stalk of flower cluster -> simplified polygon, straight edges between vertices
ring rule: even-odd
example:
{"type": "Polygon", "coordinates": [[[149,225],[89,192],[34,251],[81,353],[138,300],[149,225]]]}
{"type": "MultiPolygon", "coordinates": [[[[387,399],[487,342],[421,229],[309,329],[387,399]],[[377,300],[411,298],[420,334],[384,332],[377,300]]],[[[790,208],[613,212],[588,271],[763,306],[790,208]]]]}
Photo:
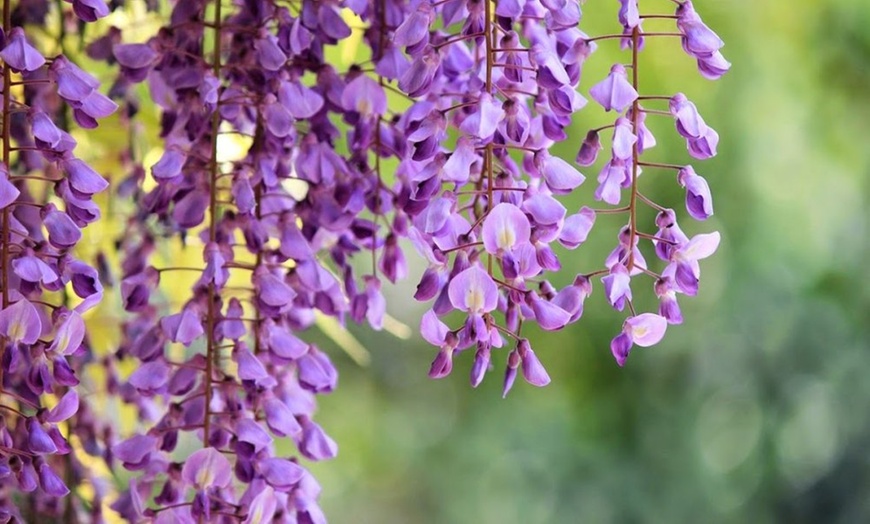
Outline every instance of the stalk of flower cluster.
{"type": "MultiPolygon", "coordinates": [[[[213,366],[220,365],[219,355],[215,348],[215,324],[217,317],[215,309],[215,303],[217,291],[214,280],[210,280],[208,284],[208,298],[206,318],[206,352],[204,378],[204,395],[203,434],[202,440],[204,449],[210,447],[211,405],[213,390],[213,366]]],[[[209,245],[214,245],[217,240],[218,210],[218,140],[221,121],[219,102],[212,111],[211,130],[211,156],[209,164],[209,169],[208,238],[209,245]]],[[[212,71],[215,78],[219,80],[222,76],[221,61],[222,24],[222,0],[215,0],[214,5],[214,16],[212,28],[214,32],[214,43],[212,57],[212,71]]]]}
{"type": "MultiPolygon", "coordinates": [[[[88,352],[82,315],[102,299],[102,287],[95,269],[73,257],[72,251],[82,235],[81,229],[99,218],[99,210],[91,197],[108,187],[106,180],[73,154],[76,142],[65,130],[63,113],[68,105],[80,127],[91,128],[118,107],[98,91],[98,82],[62,55],[48,60],[31,45],[22,27],[12,27],[12,2],[4,2],[2,12],[3,40],[0,52],[3,70],[2,137],[2,163],[0,167],[0,203],[2,226],[0,241],[2,300],[0,319],[0,405],[2,412],[0,467],[0,517],[19,521],[67,515],[81,510],[74,501],[60,502],[76,479],[88,475],[71,452],[70,435],[76,431],[69,420],[78,413],[87,416],[76,389],[81,360],[88,352]],[[49,188],[53,188],[63,210],[49,200],[49,188]],[[63,291],[70,283],[77,303],[63,291]],[[13,95],[14,89],[22,89],[23,96],[13,95]],[[65,105],[53,104],[58,97],[65,105]]],[[[18,15],[22,23],[29,23],[29,12],[18,15]]],[[[94,19],[103,12],[99,7],[91,14],[94,19]]]]}

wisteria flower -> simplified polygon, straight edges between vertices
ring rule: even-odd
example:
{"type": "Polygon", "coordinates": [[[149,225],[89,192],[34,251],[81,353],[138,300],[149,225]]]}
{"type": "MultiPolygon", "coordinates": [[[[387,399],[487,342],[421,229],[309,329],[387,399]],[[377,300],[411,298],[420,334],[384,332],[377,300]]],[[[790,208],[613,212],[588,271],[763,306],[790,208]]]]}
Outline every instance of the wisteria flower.
{"type": "Polygon", "coordinates": [[[622,331],[611,343],[611,351],[619,366],[623,366],[630,352],[632,345],[647,347],[654,345],[661,341],[665,334],[668,322],[664,317],[651,313],[642,313],[642,314],[630,317],[624,322],[622,331]]]}

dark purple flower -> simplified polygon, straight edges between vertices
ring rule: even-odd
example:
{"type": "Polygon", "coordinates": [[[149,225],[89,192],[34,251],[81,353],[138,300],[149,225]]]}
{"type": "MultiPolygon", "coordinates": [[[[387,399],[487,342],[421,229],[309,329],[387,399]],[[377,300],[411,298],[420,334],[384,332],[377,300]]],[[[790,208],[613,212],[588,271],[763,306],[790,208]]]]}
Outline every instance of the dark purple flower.
{"type": "Polygon", "coordinates": [[[84,22],[92,22],[109,15],[109,10],[104,0],[63,0],[72,3],[74,14],[84,22]]]}
{"type": "Polygon", "coordinates": [[[47,463],[42,462],[39,467],[38,471],[39,483],[43,490],[49,495],[56,497],[65,497],[70,491],[63,481],[51,468],[47,463]]]}
{"type": "Polygon", "coordinates": [[[598,130],[590,130],[587,134],[576,157],[576,162],[582,166],[590,166],[596,161],[598,154],[602,147],[598,130]]]}
{"type": "Polygon", "coordinates": [[[689,213],[692,217],[698,220],[705,220],[713,214],[712,198],[709,186],[704,178],[696,174],[692,166],[686,166],[679,171],[677,177],[679,182],[686,190],[686,206],[689,213]]]}

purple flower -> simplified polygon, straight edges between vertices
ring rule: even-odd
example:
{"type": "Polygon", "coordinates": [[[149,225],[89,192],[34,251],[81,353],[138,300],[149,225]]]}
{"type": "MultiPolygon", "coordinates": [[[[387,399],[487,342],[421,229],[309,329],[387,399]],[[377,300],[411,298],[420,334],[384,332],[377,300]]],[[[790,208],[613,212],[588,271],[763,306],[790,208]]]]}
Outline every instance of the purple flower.
{"type": "Polygon", "coordinates": [[[687,139],[699,138],[705,135],[708,127],[699,113],[695,104],[688,100],[683,93],[678,93],[669,100],[669,108],[676,121],[676,128],[680,135],[687,139]]]}
{"type": "Polygon", "coordinates": [[[489,253],[494,254],[513,251],[517,246],[528,242],[531,230],[529,220],[521,210],[512,204],[502,203],[493,207],[484,221],[481,233],[485,248],[489,253]]]}
{"type": "Polygon", "coordinates": [[[422,42],[424,43],[428,42],[429,32],[429,28],[432,18],[433,13],[430,4],[426,2],[422,2],[404,20],[396,29],[393,39],[393,45],[400,47],[411,47],[416,46],[422,42]]]}
{"type": "Polygon", "coordinates": [[[195,340],[204,334],[204,330],[201,319],[201,315],[196,305],[188,305],[179,313],[163,317],[161,324],[164,333],[169,340],[188,346],[195,340]]]}
{"type": "Polygon", "coordinates": [[[571,314],[553,303],[540,297],[535,293],[531,293],[527,295],[527,304],[531,307],[539,326],[543,329],[550,331],[562,329],[571,319],[571,314]]]}
{"type": "Polygon", "coordinates": [[[182,469],[181,476],[184,481],[198,490],[205,490],[213,487],[220,488],[228,487],[232,480],[232,471],[230,462],[221,452],[214,448],[208,447],[194,452],[186,460],[182,469]]]}
{"type": "Polygon", "coordinates": [[[682,44],[685,51],[690,55],[699,59],[708,57],[717,52],[722,48],[724,44],[717,34],[711,30],[705,25],[695,10],[691,1],[687,0],[678,5],[676,10],[677,26],[682,35],[682,44]]]}
{"type": "Polygon", "coordinates": [[[159,58],[158,54],[149,44],[120,44],[114,45],[112,51],[115,58],[121,67],[121,72],[127,80],[135,83],[143,81],[146,78],[151,67],[159,58]]]}
{"type": "Polygon", "coordinates": [[[537,387],[542,387],[548,385],[551,380],[548,374],[532,349],[527,339],[522,339],[518,344],[517,350],[522,361],[522,373],[525,380],[530,384],[537,387]]]}
{"type": "MultiPolygon", "coordinates": [[[[269,458],[260,462],[260,473],[268,484],[275,489],[279,491],[289,492],[301,481],[306,471],[295,462],[286,459],[278,458],[269,458]]],[[[229,465],[227,462],[227,472],[229,475],[229,465]]]]}
{"type": "Polygon", "coordinates": [[[707,159],[716,156],[719,139],[718,133],[713,129],[708,127],[704,135],[698,138],[690,139],[687,142],[688,150],[691,156],[698,159],[707,159]]]}
{"type": "Polygon", "coordinates": [[[66,356],[75,353],[79,348],[84,340],[85,332],[85,324],[80,314],[76,311],[68,311],[61,314],[58,319],[59,326],[54,339],[48,350],[66,356]]]}
{"type": "Polygon", "coordinates": [[[147,362],[138,367],[129,377],[129,383],[138,390],[143,393],[152,394],[162,391],[169,380],[170,370],[167,364],[160,360],[147,362]]]}
{"type": "Polygon", "coordinates": [[[65,497],[70,491],[63,481],[51,468],[47,463],[42,462],[39,467],[38,471],[39,483],[43,490],[49,495],[56,497],[65,497]]]}
{"type": "Polygon", "coordinates": [[[591,208],[584,206],[577,214],[566,216],[559,238],[560,243],[569,249],[575,249],[585,241],[595,222],[596,216],[595,212],[591,208]]]}
{"type": "Polygon", "coordinates": [[[357,77],[346,85],[342,94],[342,104],[347,111],[353,111],[365,117],[376,115],[383,115],[387,109],[387,99],[383,88],[375,80],[364,74],[359,74],[357,77]]]}
{"type": "Polygon", "coordinates": [[[613,157],[624,161],[632,159],[637,141],[637,137],[633,134],[632,123],[626,118],[620,116],[615,123],[612,146],[613,157]]]}
{"type": "Polygon", "coordinates": [[[630,278],[628,270],[621,264],[615,264],[610,269],[610,273],[601,279],[604,285],[606,297],[608,301],[614,309],[620,311],[624,310],[625,302],[632,299],[632,295],[630,285],[630,278]]]}
{"type": "Polygon", "coordinates": [[[150,459],[150,454],[157,450],[158,439],[152,436],[137,434],[123,441],[112,448],[115,457],[124,463],[128,467],[138,468],[143,467],[147,464],[150,459]]]}
{"type": "Polygon", "coordinates": [[[20,300],[0,311],[0,331],[9,341],[26,345],[33,345],[39,338],[43,329],[39,313],[35,307],[30,302],[25,299],[20,300]]]}
{"type": "Polygon", "coordinates": [[[697,294],[700,271],[698,261],[712,255],[717,249],[720,242],[720,235],[717,231],[709,234],[702,234],[692,237],[689,242],[673,251],[670,258],[676,266],[675,279],[678,286],[683,293],[692,296],[697,294]]]}
{"type": "Polygon", "coordinates": [[[44,150],[49,150],[55,153],[60,154],[71,152],[76,145],[76,141],[66,132],[58,128],[47,114],[42,111],[34,110],[29,113],[31,124],[31,130],[34,136],[36,146],[44,150]]]}
{"type": "Polygon", "coordinates": [[[607,111],[613,110],[621,112],[635,101],[639,97],[637,92],[628,80],[625,69],[621,64],[615,64],[612,67],[609,75],[602,81],[591,88],[590,93],[591,97],[601,105],[607,111]]]}
{"type": "Polygon", "coordinates": [[[0,53],[0,57],[7,66],[12,70],[16,72],[30,72],[35,71],[45,64],[45,59],[27,40],[23,29],[19,27],[14,27],[7,36],[6,41],[6,45],[0,53]]]}
{"type": "Polygon", "coordinates": [[[47,264],[30,250],[23,252],[23,255],[16,258],[12,261],[12,268],[14,273],[20,278],[25,281],[34,283],[51,284],[58,280],[58,276],[54,269],[47,264]]]}
{"type": "Polygon", "coordinates": [[[550,155],[545,149],[536,153],[534,157],[535,164],[549,187],[554,193],[563,194],[570,192],[582,184],[585,180],[584,176],[567,162],[559,157],[550,155]]]}
{"type": "Polygon", "coordinates": [[[71,248],[81,239],[82,233],[78,227],[67,214],[57,210],[54,204],[49,203],[44,206],[40,212],[43,222],[48,232],[49,242],[55,247],[59,249],[71,248]]]}
{"type": "Polygon", "coordinates": [[[8,172],[2,164],[0,164],[0,209],[4,209],[17,200],[21,192],[9,181],[8,172]]]}
{"type": "Polygon", "coordinates": [[[664,317],[651,313],[645,313],[630,317],[624,322],[622,332],[611,341],[611,351],[619,366],[623,366],[634,344],[643,347],[648,347],[656,344],[661,341],[665,334],[668,322],[664,317]]]}
{"type": "Polygon", "coordinates": [[[602,148],[602,147],[598,130],[590,130],[587,134],[576,157],[576,162],[582,166],[589,166],[595,163],[599,152],[602,148]]]}
{"type": "Polygon", "coordinates": [[[108,187],[108,182],[82,160],[76,158],[72,158],[61,161],[61,167],[66,172],[70,185],[70,187],[74,195],[80,198],[87,199],[104,190],[108,187]]]}
{"type": "Polygon", "coordinates": [[[692,217],[698,220],[705,220],[713,214],[712,198],[709,186],[706,180],[702,177],[696,174],[692,166],[685,166],[677,175],[678,181],[686,190],[686,206],[689,213],[692,217]]]}
{"type": "Polygon", "coordinates": [[[472,136],[484,141],[489,140],[495,132],[499,123],[505,118],[505,113],[500,103],[487,93],[482,93],[479,98],[476,110],[471,113],[464,119],[460,125],[460,130],[472,136]]]}
{"type": "Polygon", "coordinates": [[[479,266],[475,264],[455,276],[450,282],[448,292],[451,303],[455,309],[477,315],[489,312],[496,308],[498,299],[498,287],[489,275],[479,266]]]}
{"type": "Polygon", "coordinates": [[[722,54],[723,53],[717,51],[709,57],[699,58],[697,62],[699,71],[705,78],[712,80],[717,80],[731,69],[731,63],[726,60],[722,54]]]}
{"type": "Polygon", "coordinates": [[[293,414],[284,402],[278,399],[273,398],[266,400],[264,407],[264,412],[266,417],[266,421],[269,427],[276,435],[284,437],[296,437],[301,434],[302,428],[293,414]]]}
{"type": "Polygon", "coordinates": [[[61,398],[57,405],[49,411],[46,421],[50,423],[57,423],[68,419],[79,411],[79,397],[74,389],[70,389],[61,398]]]}
{"type": "Polygon", "coordinates": [[[337,444],[323,430],[320,426],[307,417],[303,417],[301,422],[302,430],[301,439],[299,443],[299,449],[303,456],[311,460],[318,461],[331,459],[337,456],[338,450],[337,444]]]}
{"type": "Polygon", "coordinates": [[[595,200],[601,200],[611,205],[618,205],[621,199],[621,192],[626,181],[631,179],[631,166],[624,161],[617,158],[612,158],[602,169],[598,176],[599,185],[594,194],[595,200]]]}
{"type": "Polygon", "coordinates": [[[489,345],[485,344],[479,344],[474,359],[470,374],[470,380],[471,386],[475,388],[481,384],[489,367],[491,356],[491,351],[489,345]]]}
{"type": "Polygon", "coordinates": [[[431,46],[427,46],[419,57],[415,58],[411,65],[402,75],[398,84],[400,89],[412,97],[417,97],[427,94],[430,88],[437,72],[441,66],[441,57],[438,51],[431,46]]]}
{"type": "Polygon", "coordinates": [[[109,15],[109,8],[103,0],[63,0],[72,3],[74,14],[84,22],[92,22],[109,15]]]}
{"type": "Polygon", "coordinates": [[[670,277],[664,277],[655,283],[655,293],[659,300],[659,308],[658,312],[662,317],[666,318],[669,324],[681,324],[683,319],[679,305],[676,298],[676,293],[677,289],[673,281],[670,277]]]}
{"type": "Polygon", "coordinates": [[[246,517],[242,524],[258,524],[268,522],[272,522],[277,507],[278,501],[276,494],[273,488],[269,486],[264,486],[251,502],[248,508],[246,517]]]}

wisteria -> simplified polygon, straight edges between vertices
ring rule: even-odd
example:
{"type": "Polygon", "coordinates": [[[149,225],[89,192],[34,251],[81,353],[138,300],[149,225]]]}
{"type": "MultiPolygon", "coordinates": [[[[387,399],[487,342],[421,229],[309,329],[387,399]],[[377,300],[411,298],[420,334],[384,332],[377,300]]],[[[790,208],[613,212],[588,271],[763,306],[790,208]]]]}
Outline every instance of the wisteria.
{"type": "MultiPolygon", "coordinates": [[[[0,266],[2,270],[2,309],[0,313],[0,407],[3,423],[0,432],[0,517],[6,521],[32,521],[37,514],[59,516],[78,509],[73,498],[62,499],[70,493],[69,481],[78,482],[90,476],[71,449],[71,434],[89,441],[87,426],[80,432],[79,421],[86,426],[90,411],[80,397],[77,370],[88,355],[83,314],[100,302],[104,290],[95,267],[75,258],[74,248],[82,237],[82,229],[100,218],[100,210],[92,197],[108,188],[107,180],[76,156],[76,141],[69,133],[68,109],[80,128],[94,128],[118,106],[99,91],[99,82],[62,55],[46,58],[33,44],[21,26],[13,26],[11,2],[4,2],[0,58],[3,62],[2,99],[2,159],[0,166],[0,207],[2,211],[2,235],[0,239],[0,266]]],[[[26,13],[16,13],[21,23],[30,23],[26,13]]]]}
{"type": "MultiPolygon", "coordinates": [[[[710,186],[691,164],[651,162],[641,156],[657,144],[645,121],[672,117],[692,159],[715,157],[719,138],[685,94],[648,94],[642,88],[642,55],[659,39],[678,38],[704,78],[717,79],[731,67],[720,52],[724,42],[702,22],[690,1],[674,1],[675,13],[646,13],[637,0],[583,7],[615,12],[620,31],[592,37],[583,32],[580,0],[456,0],[403,2],[394,0],[196,0],[172,3],[154,34],[128,42],[122,30],[104,23],[86,47],[87,56],[110,66],[115,79],[106,97],[97,80],[64,55],[45,58],[12,21],[11,2],[3,7],[3,134],[0,194],[2,213],[2,307],[0,513],[12,521],[76,511],[98,522],[105,507],[128,522],[327,522],[318,502],[321,488],[305,463],[335,458],[339,447],[316,420],[317,396],[337,389],[338,370],[307,333],[323,316],[384,329],[388,304],[381,289],[408,277],[412,253],[425,267],[413,298],[432,304],[420,320],[420,336],[438,349],[428,376],[446,378],[463,352],[473,350],[470,381],[476,388],[491,370],[504,366],[502,396],[513,388],[518,374],[538,388],[551,381],[525,325],[556,332],[580,320],[595,283],[624,321],[610,348],[620,367],[633,347],[659,344],[669,325],[683,322],[677,296],[698,294],[701,261],[718,248],[718,232],[687,237],[677,225],[677,211],[644,195],[639,182],[642,172],[675,172],[689,216],[702,221],[714,214],[710,186]],[[159,160],[147,162],[132,144],[122,157],[123,172],[112,178],[115,194],[131,203],[123,236],[117,239],[120,302],[125,312],[120,344],[108,355],[91,355],[83,315],[103,298],[101,278],[115,272],[101,256],[100,271],[73,256],[83,228],[102,214],[92,197],[108,188],[108,181],[76,156],[70,126],[93,129],[121,105],[120,125],[132,136],[143,91],[159,111],[159,160]],[[126,481],[109,505],[99,489],[88,507],[63,505],[69,482],[83,477],[68,440],[71,433],[126,481]],[[101,388],[135,409],[135,428],[98,419],[81,399],[77,375],[85,356],[99,360],[106,376],[101,388]],[[602,213],[627,217],[613,251],[587,272],[563,266],[558,253],[582,247],[602,213]],[[592,82],[582,73],[598,46],[615,44],[629,57],[592,82]],[[588,180],[581,170],[594,165],[604,150],[593,202],[572,210],[565,199],[588,180]],[[568,131],[590,100],[615,117],[577,138],[568,131]],[[347,68],[329,62],[328,53],[358,40],[364,49],[347,68]],[[652,313],[631,292],[638,285],[649,285],[659,303],[652,313]],[[551,148],[564,141],[579,150],[575,159],[560,158],[551,148]],[[641,205],[654,209],[656,229],[638,219],[641,205]],[[196,254],[195,264],[166,257],[167,249],[196,254]],[[644,32],[642,23],[674,24],[672,31],[644,32]],[[661,259],[660,270],[647,263],[644,251],[661,259]],[[550,280],[567,273],[569,284],[558,288],[550,280]]],[[[124,2],[73,0],[69,11],[82,23],[105,19],[124,2]]],[[[42,23],[51,8],[68,25],[63,5],[20,1],[21,26],[42,23]]]]}

